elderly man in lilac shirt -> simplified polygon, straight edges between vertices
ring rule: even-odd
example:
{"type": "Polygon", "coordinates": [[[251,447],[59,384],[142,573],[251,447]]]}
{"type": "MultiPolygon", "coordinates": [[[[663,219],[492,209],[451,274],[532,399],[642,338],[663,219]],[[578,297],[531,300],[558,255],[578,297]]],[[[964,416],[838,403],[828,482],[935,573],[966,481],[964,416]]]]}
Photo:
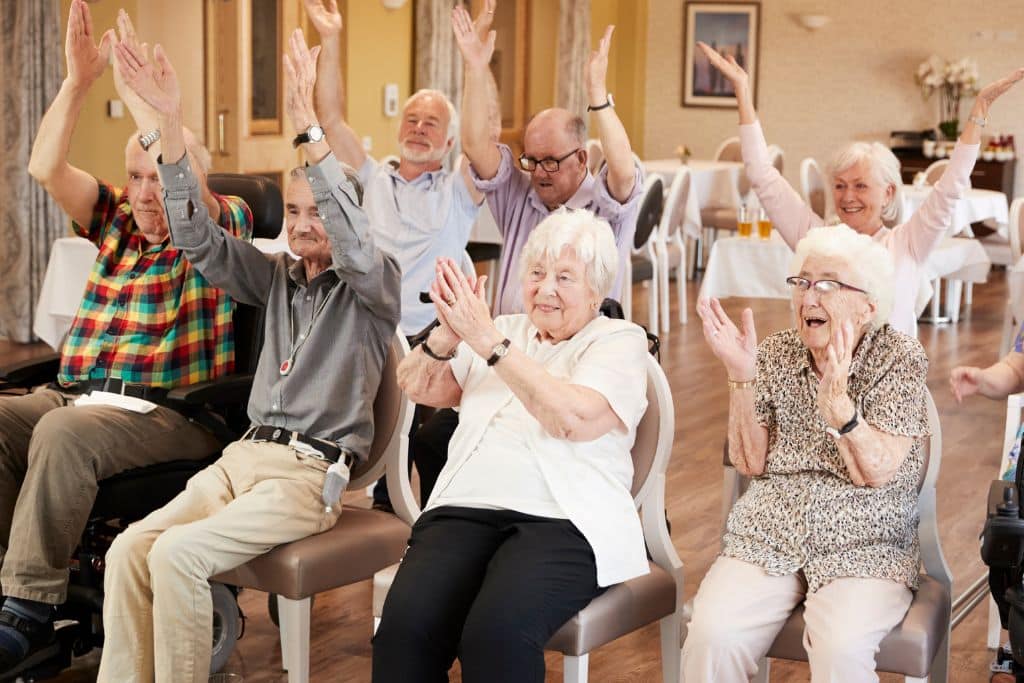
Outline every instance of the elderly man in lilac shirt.
{"type": "MultiPolygon", "coordinates": [[[[495,315],[522,313],[522,298],[516,270],[519,254],[532,229],[560,206],[588,209],[611,224],[622,261],[629,259],[642,185],[642,171],[635,161],[625,129],[617,115],[605,84],[612,27],[608,27],[597,50],[593,52],[586,71],[587,91],[607,163],[595,177],[588,172],[585,121],[567,110],[554,108],[536,114],[525,129],[522,155],[515,161],[508,146],[494,143],[488,135],[487,115],[489,64],[494,48],[494,31],[483,42],[465,9],[458,5],[453,11],[453,29],[466,65],[463,105],[462,143],[478,190],[483,191],[504,240],[496,293],[495,315]]],[[[623,268],[610,295],[621,299],[623,268]]]]}

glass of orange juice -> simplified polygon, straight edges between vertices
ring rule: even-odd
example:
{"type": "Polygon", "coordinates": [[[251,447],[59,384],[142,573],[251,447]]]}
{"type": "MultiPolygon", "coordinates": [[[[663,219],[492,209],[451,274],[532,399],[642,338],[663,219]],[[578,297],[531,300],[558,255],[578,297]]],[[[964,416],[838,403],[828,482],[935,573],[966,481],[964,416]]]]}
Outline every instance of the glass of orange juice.
{"type": "Polygon", "coordinates": [[[764,208],[763,207],[758,209],[757,213],[758,233],[759,238],[763,240],[767,240],[771,238],[772,223],[764,208]]]}
{"type": "Polygon", "coordinates": [[[737,228],[739,237],[748,238],[752,235],[752,224],[755,217],[755,212],[752,208],[745,206],[740,206],[737,211],[737,228]]]}

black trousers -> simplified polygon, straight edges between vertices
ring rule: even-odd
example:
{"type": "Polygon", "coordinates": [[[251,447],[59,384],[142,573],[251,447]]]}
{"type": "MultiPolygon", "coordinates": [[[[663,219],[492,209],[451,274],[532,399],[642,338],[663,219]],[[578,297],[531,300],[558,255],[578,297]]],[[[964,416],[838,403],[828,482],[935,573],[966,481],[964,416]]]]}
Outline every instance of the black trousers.
{"type": "MultiPolygon", "coordinates": [[[[447,461],[448,445],[459,421],[459,414],[454,410],[449,408],[436,410],[431,416],[421,423],[419,418],[422,407],[417,406],[410,435],[409,466],[415,465],[420,477],[420,497],[421,505],[425,505],[440,473],[447,461]]],[[[386,478],[382,477],[375,486],[373,492],[374,502],[390,504],[390,498],[386,483],[386,478]]]]}
{"type": "Polygon", "coordinates": [[[513,512],[442,506],[423,514],[414,526],[408,549],[384,605],[381,624],[373,641],[373,683],[435,683],[448,681],[448,672],[456,656],[460,659],[464,683],[543,683],[545,674],[544,647],[556,630],[603,591],[597,586],[595,557],[587,541],[571,522],[513,512]]]}

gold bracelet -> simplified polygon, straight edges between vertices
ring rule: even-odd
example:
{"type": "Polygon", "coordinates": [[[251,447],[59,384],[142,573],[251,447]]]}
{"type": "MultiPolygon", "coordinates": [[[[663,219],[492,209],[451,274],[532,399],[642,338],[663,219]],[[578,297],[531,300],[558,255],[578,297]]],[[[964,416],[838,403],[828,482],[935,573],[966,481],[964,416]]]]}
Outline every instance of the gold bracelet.
{"type": "Polygon", "coordinates": [[[755,384],[756,380],[755,379],[744,381],[736,381],[728,378],[727,382],[730,390],[743,389],[752,388],[755,384]]]}

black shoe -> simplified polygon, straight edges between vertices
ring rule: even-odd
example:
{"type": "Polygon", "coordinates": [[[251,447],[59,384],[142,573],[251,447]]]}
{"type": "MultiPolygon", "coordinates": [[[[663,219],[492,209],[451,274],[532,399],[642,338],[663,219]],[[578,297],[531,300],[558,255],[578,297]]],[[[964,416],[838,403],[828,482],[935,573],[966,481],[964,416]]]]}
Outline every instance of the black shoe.
{"type": "Polygon", "coordinates": [[[52,618],[44,623],[20,617],[11,612],[0,610],[0,624],[13,628],[25,636],[29,643],[29,649],[22,658],[19,654],[0,648],[0,680],[5,680],[39,663],[52,656],[59,648],[55,637],[52,618]]]}
{"type": "Polygon", "coordinates": [[[395,514],[395,510],[390,502],[378,501],[374,501],[372,504],[372,509],[375,510],[385,512],[391,514],[395,514]]]}

